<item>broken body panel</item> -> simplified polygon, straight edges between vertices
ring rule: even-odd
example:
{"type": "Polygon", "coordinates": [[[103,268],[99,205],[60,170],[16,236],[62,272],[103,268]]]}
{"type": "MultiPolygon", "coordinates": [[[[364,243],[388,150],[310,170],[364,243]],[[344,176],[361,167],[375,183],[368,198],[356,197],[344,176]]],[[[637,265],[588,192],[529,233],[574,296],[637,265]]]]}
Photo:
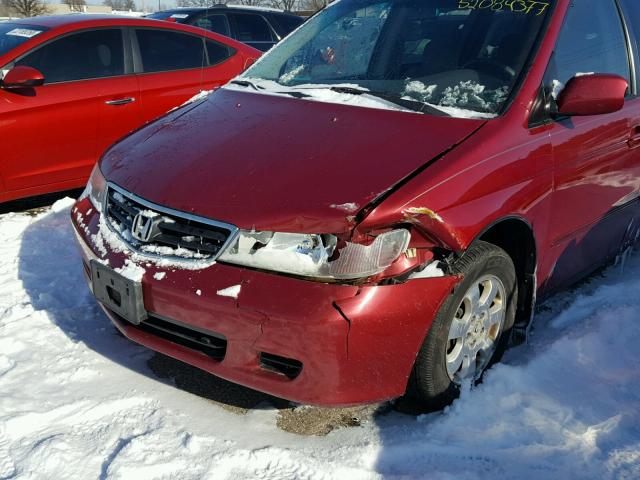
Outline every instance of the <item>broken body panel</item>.
{"type": "MultiPolygon", "coordinates": [[[[416,354],[440,304],[458,281],[457,276],[421,279],[398,285],[360,286],[317,283],[217,263],[205,269],[189,270],[142,262],[146,270],[142,283],[146,309],[152,316],[187,323],[190,328],[222,336],[226,341],[226,352],[222,360],[150,333],[128,322],[109,309],[104,310],[121,332],[133,341],[227,379],[277,396],[304,403],[337,406],[390,399],[403,395],[416,354]],[[299,360],[303,366],[298,376],[293,380],[260,366],[262,353],[299,360]],[[242,286],[236,298],[218,293],[234,285],[242,286]]],[[[114,251],[106,242],[106,251],[95,248],[95,235],[99,235],[100,215],[86,198],[77,203],[72,213],[80,242],[85,275],[90,282],[90,260],[106,261],[111,268],[122,268],[131,253],[114,251]]]]}

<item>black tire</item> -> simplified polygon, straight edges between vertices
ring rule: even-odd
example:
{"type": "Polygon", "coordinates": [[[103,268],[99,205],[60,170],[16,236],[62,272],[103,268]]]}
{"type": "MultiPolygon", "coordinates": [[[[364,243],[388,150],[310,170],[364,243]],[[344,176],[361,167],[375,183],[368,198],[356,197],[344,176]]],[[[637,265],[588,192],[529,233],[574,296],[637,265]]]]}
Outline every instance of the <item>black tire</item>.
{"type": "Polygon", "coordinates": [[[484,371],[500,359],[509,344],[515,317],[517,301],[517,282],[515,270],[512,260],[506,252],[493,244],[477,241],[471,246],[455,264],[452,273],[462,275],[463,279],[453,292],[445,301],[437,314],[417,356],[407,389],[407,400],[428,411],[441,410],[459,396],[459,386],[451,380],[447,372],[446,353],[450,326],[464,296],[473,283],[485,275],[494,275],[504,284],[507,301],[504,321],[501,334],[496,341],[496,348],[484,371]]]}

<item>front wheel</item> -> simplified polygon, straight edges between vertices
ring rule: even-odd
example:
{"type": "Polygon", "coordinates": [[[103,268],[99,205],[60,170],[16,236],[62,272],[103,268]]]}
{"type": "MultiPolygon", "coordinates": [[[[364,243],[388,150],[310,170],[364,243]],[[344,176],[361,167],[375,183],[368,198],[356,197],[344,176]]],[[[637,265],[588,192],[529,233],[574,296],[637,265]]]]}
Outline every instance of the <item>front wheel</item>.
{"type": "Polygon", "coordinates": [[[517,300],[517,285],[515,269],[512,260],[504,250],[487,242],[478,241],[472,245],[456,263],[453,273],[461,275],[463,279],[439,310],[419,352],[408,385],[407,396],[430,410],[441,409],[458,397],[461,384],[466,381],[477,382],[481,379],[483,372],[493,363],[499,360],[507,347],[514,322],[517,300]]]}

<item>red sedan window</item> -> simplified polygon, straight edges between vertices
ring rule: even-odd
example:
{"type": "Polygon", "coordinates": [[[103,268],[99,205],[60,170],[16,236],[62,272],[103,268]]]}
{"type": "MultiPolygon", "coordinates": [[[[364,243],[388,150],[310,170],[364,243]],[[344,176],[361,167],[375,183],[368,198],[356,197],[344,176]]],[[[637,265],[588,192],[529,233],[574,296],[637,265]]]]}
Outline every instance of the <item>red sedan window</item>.
{"type": "Polygon", "coordinates": [[[186,34],[164,29],[137,29],[136,33],[144,72],[155,72],[177,70],[203,67],[205,61],[202,37],[186,34]]]}
{"type": "Polygon", "coordinates": [[[19,60],[15,64],[33,67],[44,73],[45,83],[53,83],[96,78],[110,77],[124,74],[124,62],[122,33],[120,29],[99,29],[66,35],[38,48],[19,60]]]}

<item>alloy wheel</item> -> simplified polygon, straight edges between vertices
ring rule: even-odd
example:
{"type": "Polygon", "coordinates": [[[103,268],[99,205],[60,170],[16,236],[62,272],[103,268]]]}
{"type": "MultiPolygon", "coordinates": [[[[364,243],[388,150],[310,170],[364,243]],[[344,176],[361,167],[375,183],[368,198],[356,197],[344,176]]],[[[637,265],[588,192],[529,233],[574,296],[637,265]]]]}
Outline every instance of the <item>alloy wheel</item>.
{"type": "Polygon", "coordinates": [[[449,330],[446,354],[446,362],[447,372],[451,380],[456,384],[460,384],[466,379],[477,380],[489,363],[494,352],[503,327],[506,314],[507,302],[504,284],[499,278],[493,275],[486,275],[475,281],[465,294],[457,309],[449,330]]]}

